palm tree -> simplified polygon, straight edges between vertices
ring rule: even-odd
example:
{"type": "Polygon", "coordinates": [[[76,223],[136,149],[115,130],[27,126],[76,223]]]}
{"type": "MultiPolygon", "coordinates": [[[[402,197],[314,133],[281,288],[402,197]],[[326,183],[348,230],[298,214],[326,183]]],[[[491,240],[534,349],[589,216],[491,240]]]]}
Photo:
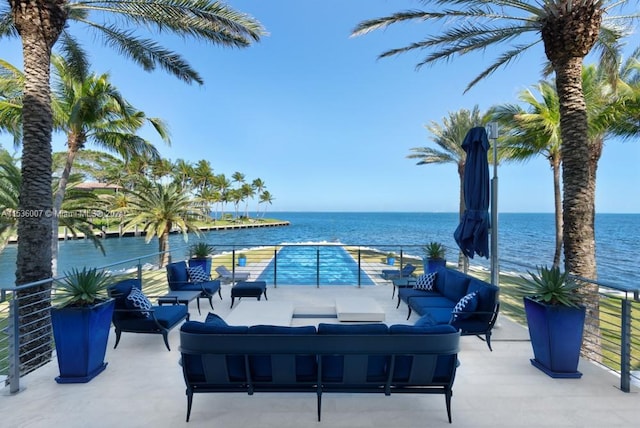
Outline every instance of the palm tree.
{"type": "MultiPolygon", "coordinates": [[[[128,57],[148,71],[160,67],[188,83],[202,83],[202,79],[182,57],[152,40],[135,35],[138,28],[157,33],[166,32],[223,46],[246,47],[265,33],[260,23],[252,17],[235,11],[221,2],[206,0],[122,0],[118,1],[90,0],[62,0],[52,1],[30,0],[9,0],[10,9],[3,4],[0,8],[0,37],[21,37],[25,78],[22,123],[23,150],[21,160],[22,187],[20,193],[20,209],[29,212],[50,212],[53,206],[51,179],[52,154],[51,139],[53,127],[50,87],[50,64],[53,47],[62,33],[70,35],[72,30],[81,30],[95,35],[123,55],[128,57]]],[[[18,225],[19,238],[17,253],[16,284],[24,284],[52,277],[51,256],[52,222],[36,217],[22,218],[18,225]]],[[[31,351],[39,346],[39,342],[28,337],[31,332],[50,327],[49,321],[32,322],[50,304],[40,296],[50,291],[50,283],[18,294],[27,309],[20,308],[22,324],[21,333],[26,336],[23,362],[27,362],[31,351]]],[[[37,364],[41,359],[29,363],[37,364]]]]}
{"type": "Polygon", "coordinates": [[[562,252],[562,205],[560,176],[561,172],[560,131],[560,121],[559,102],[553,82],[543,81],[537,85],[536,90],[541,95],[541,100],[537,99],[535,93],[530,90],[524,90],[519,95],[519,100],[529,106],[527,111],[514,104],[509,104],[492,107],[489,112],[491,119],[500,123],[503,134],[500,138],[499,148],[501,159],[519,161],[525,161],[534,156],[541,155],[548,160],[552,171],[553,181],[556,244],[553,259],[553,267],[559,266],[562,252]]]}
{"type": "MultiPolygon", "coordinates": [[[[434,122],[426,126],[427,130],[433,134],[432,141],[436,143],[442,150],[435,149],[430,147],[417,147],[410,149],[414,152],[406,157],[410,159],[418,159],[417,165],[422,165],[452,163],[456,164],[459,178],[459,215],[461,218],[465,210],[464,193],[463,181],[466,162],[466,153],[461,146],[468,131],[472,128],[478,126],[482,126],[486,121],[480,113],[478,106],[474,106],[473,110],[462,109],[457,112],[449,113],[449,117],[442,120],[442,125],[434,122]]],[[[464,254],[460,251],[458,264],[461,268],[465,260],[464,254]]]]}
{"type": "MultiPolygon", "coordinates": [[[[361,35],[400,22],[414,21],[427,22],[446,22],[446,27],[436,26],[438,34],[428,36],[421,41],[382,53],[380,58],[415,50],[430,51],[417,67],[489,49],[504,44],[512,44],[494,62],[469,83],[467,89],[541,43],[553,70],[559,101],[561,137],[562,170],[565,271],[577,276],[592,279],[597,279],[595,255],[595,166],[593,161],[598,158],[598,146],[590,143],[587,110],[582,84],[582,66],[584,58],[594,49],[601,55],[601,63],[609,70],[616,70],[621,39],[631,32],[620,26],[621,18],[629,21],[638,19],[638,12],[621,17],[611,16],[613,10],[623,8],[629,1],[589,0],[578,2],[563,0],[547,0],[540,2],[529,0],[421,0],[425,4],[433,4],[437,7],[432,11],[412,10],[362,22],[353,30],[353,35],[361,35]]],[[[591,313],[591,307],[598,299],[598,288],[596,284],[585,283],[581,290],[585,293],[583,303],[590,305],[589,316],[597,319],[597,313],[591,313]]]]}
{"type": "MultiPolygon", "coordinates": [[[[469,83],[467,90],[481,80],[541,43],[556,75],[556,87],[559,98],[561,121],[564,199],[563,204],[565,264],[566,271],[588,278],[595,278],[594,209],[594,183],[590,161],[586,107],[581,84],[581,70],[584,57],[595,47],[601,55],[603,64],[616,64],[619,40],[628,33],[626,29],[612,24],[620,23],[618,17],[610,16],[612,9],[622,7],[628,1],[612,2],[590,0],[577,4],[564,0],[547,0],[542,3],[523,0],[508,1],[496,0],[485,1],[469,0],[422,0],[426,4],[434,4],[452,8],[430,11],[416,10],[401,12],[385,17],[363,21],[357,25],[352,34],[357,36],[401,22],[412,21],[447,21],[448,25],[444,31],[407,46],[382,52],[381,58],[416,50],[430,51],[417,67],[478,51],[522,37],[523,43],[514,45],[469,83]],[[527,40],[524,36],[534,33],[539,37],[527,40]]],[[[638,19],[638,14],[631,14],[626,19],[638,19]]]]}
{"type": "MultiPolygon", "coordinates": [[[[261,195],[262,195],[266,188],[265,184],[263,180],[259,178],[257,178],[253,180],[251,185],[253,186],[255,193],[256,194],[260,196],[261,195]]],[[[256,216],[260,215],[259,214],[259,205],[260,201],[258,201],[258,206],[256,209],[256,216]]]]}
{"type": "Polygon", "coordinates": [[[115,210],[124,212],[124,230],[132,229],[137,226],[141,226],[145,232],[145,239],[148,244],[154,237],[158,237],[159,266],[163,268],[170,260],[169,235],[175,228],[182,233],[186,243],[188,239],[188,232],[193,232],[198,235],[200,234],[198,227],[192,220],[202,215],[201,210],[194,206],[187,192],[176,183],[166,184],[145,182],[140,184],[136,190],[128,191],[130,198],[126,206],[115,210]]]}
{"type": "Polygon", "coordinates": [[[193,165],[189,162],[183,159],[179,159],[174,162],[173,169],[174,179],[180,183],[183,188],[187,188],[191,184],[194,173],[194,169],[193,165]]]}
{"type": "Polygon", "coordinates": [[[248,183],[243,183],[239,190],[245,203],[244,217],[248,219],[249,217],[248,208],[249,200],[253,198],[255,196],[256,192],[255,188],[250,184],[248,183]]]}
{"type": "MultiPolygon", "coordinates": [[[[231,186],[231,182],[230,182],[223,173],[218,175],[214,176],[212,184],[216,192],[220,195],[218,199],[221,204],[221,214],[224,215],[224,203],[229,201],[228,192],[231,186]]],[[[216,209],[216,219],[217,217],[217,207],[216,209]]]]}
{"type": "MultiPolygon", "coordinates": [[[[272,204],[274,199],[272,195],[271,195],[269,191],[265,190],[265,191],[261,193],[259,197],[260,201],[259,203],[265,203],[270,205],[272,204]]],[[[266,206],[265,209],[263,213],[263,218],[266,213],[266,206]]]]}

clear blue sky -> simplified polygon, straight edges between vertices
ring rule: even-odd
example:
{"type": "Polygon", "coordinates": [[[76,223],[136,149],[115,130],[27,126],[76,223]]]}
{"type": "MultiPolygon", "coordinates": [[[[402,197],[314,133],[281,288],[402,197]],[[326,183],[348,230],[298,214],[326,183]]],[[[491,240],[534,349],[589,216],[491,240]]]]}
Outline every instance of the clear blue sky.
{"type": "MultiPolygon", "coordinates": [[[[162,42],[183,54],[205,79],[205,86],[189,86],[159,70],[149,74],[89,37],[85,37],[95,72],[109,72],[114,83],[132,104],[149,115],[164,118],[171,128],[172,146],[168,148],[147,130],[144,135],[156,143],[164,157],[194,161],[208,158],[217,174],[245,173],[247,179],[261,178],[275,199],[268,211],[394,211],[453,212],[458,210],[458,178],[454,164],[421,166],[406,158],[412,147],[433,145],[425,125],[432,121],[440,122],[448,113],[478,105],[483,112],[496,103],[516,102],[518,92],[537,83],[545,59],[541,45],[505,70],[500,70],[464,95],[466,84],[496,58],[494,50],[415,71],[415,65],[422,57],[413,53],[390,59],[375,60],[381,51],[419,40],[426,34],[427,24],[407,24],[354,39],[348,36],[358,21],[420,6],[416,0],[232,0],[227,3],[260,19],[269,33],[259,44],[243,50],[224,49],[168,37],[162,42]]],[[[598,171],[596,212],[640,213],[640,171],[640,145],[636,140],[607,142],[598,171]]],[[[500,166],[499,211],[504,212],[553,212],[552,175],[546,160],[538,158],[525,164],[500,166]]],[[[20,44],[3,41],[2,57],[21,67],[20,44]]],[[[630,48],[638,45],[638,34],[627,40],[630,48]]],[[[56,137],[54,150],[63,150],[63,139],[56,137]]],[[[8,136],[1,136],[0,143],[10,148],[8,136]]]]}

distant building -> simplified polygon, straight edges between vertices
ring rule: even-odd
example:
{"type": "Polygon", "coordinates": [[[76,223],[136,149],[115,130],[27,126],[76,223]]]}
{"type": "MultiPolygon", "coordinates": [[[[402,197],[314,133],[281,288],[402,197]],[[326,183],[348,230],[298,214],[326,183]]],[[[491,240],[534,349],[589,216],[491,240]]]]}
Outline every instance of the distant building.
{"type": "Polygon", "coordinates": [[[87,190],[91,191],[100,190],[105,190],[112,191],[116,193],[124,188],[120,185],[104,183],[96,182],[84,182],[75,186],[76,189],[87,190]]]}

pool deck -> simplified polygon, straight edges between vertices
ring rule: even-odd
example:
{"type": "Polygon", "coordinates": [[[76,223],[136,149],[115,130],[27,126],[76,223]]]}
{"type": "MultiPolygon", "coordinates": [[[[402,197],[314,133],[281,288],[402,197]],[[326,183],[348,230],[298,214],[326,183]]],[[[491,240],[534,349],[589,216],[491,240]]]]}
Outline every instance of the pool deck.
{"type": "MultiPolygon", "coordinates": [[[[177,328],[168,335],[172,350],[167,352],[160,336],[123,333],[118,349],[113,349],[115,335],[111,332],[106,358],[108,365],[105,371],[89,383],[60,385],[53,380],[58,373],[55,360],[21,379],[23,390],[11,396],[7,390],[0,390],[0,418],[6,427],[34,428],[60,426],[67,428],[156,427],[283,428],[292,427],[371,428],[461,427],[637,427],[640,419],[640,398],[636,387],[629,393],[620,392],[618,376],[590,362],[581,361],[582,379],[551,379],[530,364],[531,350],[526,329],[501,315],[494,331],[492,342],[494,351],[490,352],[485,343],[476,337],[461,337],[460,365],[454,386],[452,405],[453,425],[447,422],[444,399],[441,395],[323,394],[322,423],[316,421],[315,394],[264,393],[251,396],[244,394],[201,394],[195,396],[190,423],[185,423],[186,405],[185,388],[179,362],[179,332],[177,328]]],[[[372,297],[385,309],[386,324],[413,323],[418,319],[414,314],[406,321],[406,304],[396,309],[390,282],[382,281],[378,285],[359,288],[353,286],[301,287],[285,286],[268,289],[269,301],[289,301],[300,306],[320,306],[330,304],[336,295],[347,297],[372,297]]],[[[214,312],[225,318],[230,312],[230,284],[223,284],[223,301],[214,298],[214,312]]],[[[338,320],[293,318],[292,325],[307,325],[338,320]]],[[[202,320],[207,314],[207,305],[200,316],[193,301],[189,309],[193,320],[202,320]]]]}

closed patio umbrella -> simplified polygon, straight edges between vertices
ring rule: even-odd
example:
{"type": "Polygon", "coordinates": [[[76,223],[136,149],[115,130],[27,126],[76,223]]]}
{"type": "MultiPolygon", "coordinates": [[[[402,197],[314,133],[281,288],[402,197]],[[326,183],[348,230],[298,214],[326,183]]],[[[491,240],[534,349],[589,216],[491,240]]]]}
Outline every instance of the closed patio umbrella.
{"type": "Polygon", "coordinates": [[[488,239],[489,221],[488,209],[489,205],[489,172],[487,156],[489,145],[487,133],[484,127],[475,127],[468,131],[462,146],[467,154],[463,183],[464,199],[466,208],[459,225],[454,233],[454,237],[462,252],[471,259],[476,254],[482,257],[489,257],[488,239]]]}

